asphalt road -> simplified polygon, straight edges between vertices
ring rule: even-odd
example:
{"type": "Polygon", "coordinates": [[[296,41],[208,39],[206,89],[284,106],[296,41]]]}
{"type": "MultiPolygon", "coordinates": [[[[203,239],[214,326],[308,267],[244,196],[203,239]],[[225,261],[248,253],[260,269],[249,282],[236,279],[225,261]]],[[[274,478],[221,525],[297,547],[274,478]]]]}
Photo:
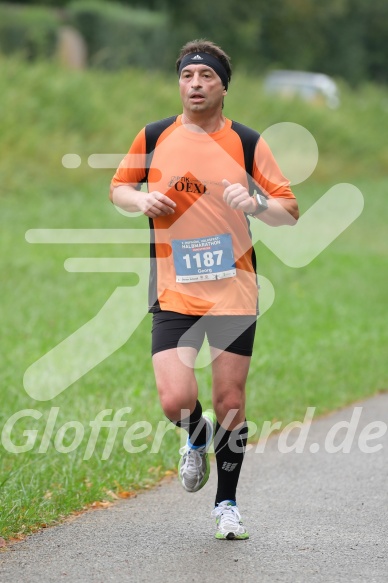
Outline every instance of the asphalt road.
{"type": "Polygon", "coordinates": [[[38,533],[0,553],[0,583],[36,583],[79,582],[86,583],[125,582],[201,582],[220,581],[302,583],[309,582],[384,583],[388,582],[388,393],[380,395],[313,422],[307,433],[295,429],[286,439],[274,434],[258,452],[256,446],[247,453],[240,480],[238,503],[251,537],[248,541],[218,541],[214,539],[214,520],[210,517],[215,491],[215,467],[207,485],[197,494],[186,494],[176,479],[132,499],[120,501],[109,509],[90,511],[71,521],[38,533]],[[302,453],[283,449],[302,442],[302,437],[307,439],[302,453]],[[353,419],[350,429],[335,424],[353,419]]]}

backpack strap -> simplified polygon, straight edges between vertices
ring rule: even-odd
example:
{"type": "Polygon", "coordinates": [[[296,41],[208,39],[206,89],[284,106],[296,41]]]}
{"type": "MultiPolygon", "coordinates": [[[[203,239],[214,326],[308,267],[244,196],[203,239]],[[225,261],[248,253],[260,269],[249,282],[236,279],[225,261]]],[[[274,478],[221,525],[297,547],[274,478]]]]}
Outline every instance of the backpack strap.
{"type": "Polygon", "coordinates": [[[178,116],[176,115],[145,125],[146,151],[146,173],[143,182],[147,182],[148,178],[149,170],[153,156],[157,141],[164,130],[175,122],[178,116]]]}
{"type": "Polygon", "coordinates": [[[243,146],[244,158],[244,162],[247,175],[247,179],[249,187],[249,191],[251,196],[258,188],[252,177],[253,171],[254,156],[257,143],[260,138],[260,134],[256,131],[244,125],[234,121],[232,121],[232,128],[239,136],[243,146]]]}

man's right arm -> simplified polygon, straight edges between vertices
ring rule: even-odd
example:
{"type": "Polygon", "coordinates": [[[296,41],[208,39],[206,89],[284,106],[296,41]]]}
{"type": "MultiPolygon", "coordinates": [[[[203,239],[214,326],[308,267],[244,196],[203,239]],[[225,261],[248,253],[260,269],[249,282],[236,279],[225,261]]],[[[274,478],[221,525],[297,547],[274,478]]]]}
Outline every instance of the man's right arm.
{"type": "Polygon", "coordinates": [[[148,193],[137,190],[133,185],[127,184],[115,186],[111,183],[109,197],[113,204],[125,211],[130,212],[140,212],[151,218],[155,218],[172,214],[175,212],[176,203],[165,195],[158,191],[153,191],[148,193]]]}
{"type": "Polygon", "coordinates": [[[138,189],[139,184],[145,180],[146,174],[146,146],[145,127],[137,135],[133,142],[129,151],[120,164],[111,182],[109,197],[114,205],[127,212],[141,212],[152,219],[166,215],[173,214],[176,205],[170,198],[158,191],[145,192],[138,189]]]}

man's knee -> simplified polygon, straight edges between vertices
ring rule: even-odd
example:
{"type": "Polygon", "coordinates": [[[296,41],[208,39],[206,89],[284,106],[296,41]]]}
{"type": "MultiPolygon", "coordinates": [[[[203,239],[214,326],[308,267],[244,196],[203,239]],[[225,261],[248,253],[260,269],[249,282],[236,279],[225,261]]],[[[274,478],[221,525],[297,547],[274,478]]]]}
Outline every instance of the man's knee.
{"type": "Polygon", "coordinates": [[[170,420],[174,422],[179,421],[188,417],[191,413],[195,406],[195,400],[194,404],[190,401],[181,399],[161,398],[160,400],[163,411],[166,417],[170,420]]]}
{"type": "Polygon", "coordinates": [[[187,386],[173,386],[169,383],[159,383],[158,388],[159,398],[161,406],[166,417],[172,421],[177,421],[188,417],[195,407],[197,399],[197,393],[196,386],[191,387],[187,386]]]}
{"type": "MultiPolygon", "coordinates": [[[[227,417],[233,417],[233,412],[235,412],[235,416],[240,417],[239,413],[244,409],[245,403],[245,397],[243,391],[234,391],[232,392],[225,392],[214,395],[213,400],[213,405],[218,419],[222,419],[223,420],[227,417]]],[[[231,418],[230,423],[234,420],[231,418]]]]}

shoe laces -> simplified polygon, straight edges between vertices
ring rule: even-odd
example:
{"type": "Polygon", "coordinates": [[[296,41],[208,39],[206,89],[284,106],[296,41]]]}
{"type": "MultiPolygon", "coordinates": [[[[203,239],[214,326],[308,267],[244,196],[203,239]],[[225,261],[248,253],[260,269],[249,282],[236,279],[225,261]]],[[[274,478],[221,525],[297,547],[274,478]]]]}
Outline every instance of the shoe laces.
{"type": "Polygon", "coordinates": [[[233,527],[240,524],[241,516],[237,507],[227,503],[221,503],[215,507],[211,514],[214,517],[219,519],[219,525],[224,528],[233,527]]]}
{"type": "Polygon", "coordinates": [[[179,453],[184,456],[184,462],[182,468],[182,472],[189,475],[196,475],[198,470],[202,465],[202,458],[205,453],[205,449],[192,449],[186,445],[180,449],[179,453]]]}

